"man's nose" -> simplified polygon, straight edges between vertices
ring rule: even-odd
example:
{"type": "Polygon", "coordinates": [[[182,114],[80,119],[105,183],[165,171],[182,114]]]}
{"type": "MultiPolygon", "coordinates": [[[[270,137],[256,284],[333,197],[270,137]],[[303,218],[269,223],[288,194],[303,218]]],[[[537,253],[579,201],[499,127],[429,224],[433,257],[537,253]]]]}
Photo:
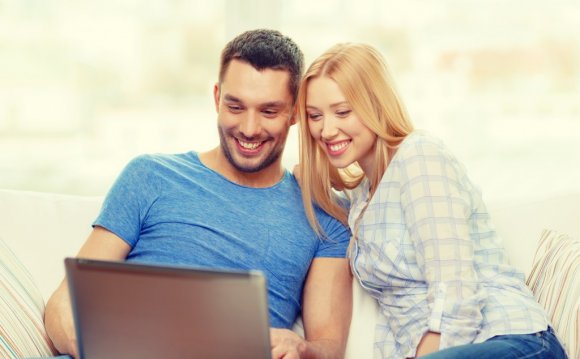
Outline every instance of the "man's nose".
{"type": "Polygon", "coordinates": [[[251,111],[247,111],[246,116],[243,118],[239,127],[239,131],[247,138],[252,138],[256,137],[260,134],[261,130],[261,120],[258,113],[255,111],[249,110],[251,111]]]}

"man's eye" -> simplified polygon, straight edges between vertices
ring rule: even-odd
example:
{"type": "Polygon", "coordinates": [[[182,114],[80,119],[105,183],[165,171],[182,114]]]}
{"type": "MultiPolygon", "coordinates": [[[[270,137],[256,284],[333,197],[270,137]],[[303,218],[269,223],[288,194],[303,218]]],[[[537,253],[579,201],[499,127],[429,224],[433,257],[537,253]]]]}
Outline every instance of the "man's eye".
{"type": "Polygon", "coordinates": [[[228,105],[227,107],[229,111],[234,112],[238,112],[242,111],[242,107],[237,105],[228,105]]]}
{"type": "Polygon", "coordinates": [[[262,113],[267,117],[274,117],[278,115],[278,111],[274,110],[263,110],[262,113]]]}

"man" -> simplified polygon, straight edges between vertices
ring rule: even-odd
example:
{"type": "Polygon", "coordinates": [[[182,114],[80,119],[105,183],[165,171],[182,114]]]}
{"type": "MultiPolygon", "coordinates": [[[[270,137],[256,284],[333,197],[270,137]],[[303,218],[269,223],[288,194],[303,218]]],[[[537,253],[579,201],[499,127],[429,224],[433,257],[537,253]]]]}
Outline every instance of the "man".
{"type": "MultiPolygon", "coordinates": [[[[219,81],[213,89],[221,145],[210,151],[199,154],[192,152],[174,155],[141,155],[128,164],[109,192],[89,237],[78,253],[79,257],[189,265],[238,269],[260,269],[267,275],[273,358],[336,358],[343,357],[351,313],[351,280],[345,252],[349,237],[349,231],[336,220],[323,213],[318,216],[329,239],[320,241],[310,227],[303,210],[299,188],[295,178],[281,165],[281,157],[290,126],[295,123],[294,104],[303,67],[303,55],[294,42],[276,31],[256,30],[243,33],[227,44],[222,53],[219,81]],[[301,311],[305,333],[304,340],[289,329],[301,311]]],[[[59,352],[77,355],[75,332],[67,284],[64,280],[47,303],[45,321],[47,331],[59,352]]]]}

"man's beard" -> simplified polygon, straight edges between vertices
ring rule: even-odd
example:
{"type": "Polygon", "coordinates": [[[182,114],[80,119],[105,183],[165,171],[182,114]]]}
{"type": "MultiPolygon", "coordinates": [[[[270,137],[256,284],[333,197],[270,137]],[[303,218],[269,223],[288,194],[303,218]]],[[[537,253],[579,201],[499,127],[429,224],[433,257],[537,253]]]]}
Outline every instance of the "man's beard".
{"type": "MultiPolygon", "coordinates": [[[[284,142],[279,142],[277,146],[271,150],[264,160],[256,165],[250,166],[245,166],[241,163],[237,162],[233,155],[228,146],[227,136],[224,132],[222,128],[218,125],[218,131],[220,138],[220,144],[223,152],[229,163],[236,169],[241,172],[249,173],[253,173],[258,172],[268,167],[278,160],[282,154],[284,146],[284,142]]],[[[235,140],[236,141],[234,136],[229,136],[235,140]]],[[[250,139],[248,142],[252,142],[250,139]]]]}

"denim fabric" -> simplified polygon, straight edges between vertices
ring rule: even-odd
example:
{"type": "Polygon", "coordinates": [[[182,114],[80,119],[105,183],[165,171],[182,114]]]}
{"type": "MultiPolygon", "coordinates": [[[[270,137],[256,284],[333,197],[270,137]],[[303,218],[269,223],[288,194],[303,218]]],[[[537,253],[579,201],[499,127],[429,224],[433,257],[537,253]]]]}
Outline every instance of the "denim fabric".
{"type": "Polygon", "coordinates": [[[514,359],[531,358],[554,359],[563,359],[567,358],[564,350],[557,338],[552,328],[548,326],[548,330],[532,334],[516,335],[502,335],[493,337],[484,342],[475,344],[469,344],[442,350],[438,352],[421,357],[425,359],[462,359],[467,358],[490,359],[514,359]]]}

